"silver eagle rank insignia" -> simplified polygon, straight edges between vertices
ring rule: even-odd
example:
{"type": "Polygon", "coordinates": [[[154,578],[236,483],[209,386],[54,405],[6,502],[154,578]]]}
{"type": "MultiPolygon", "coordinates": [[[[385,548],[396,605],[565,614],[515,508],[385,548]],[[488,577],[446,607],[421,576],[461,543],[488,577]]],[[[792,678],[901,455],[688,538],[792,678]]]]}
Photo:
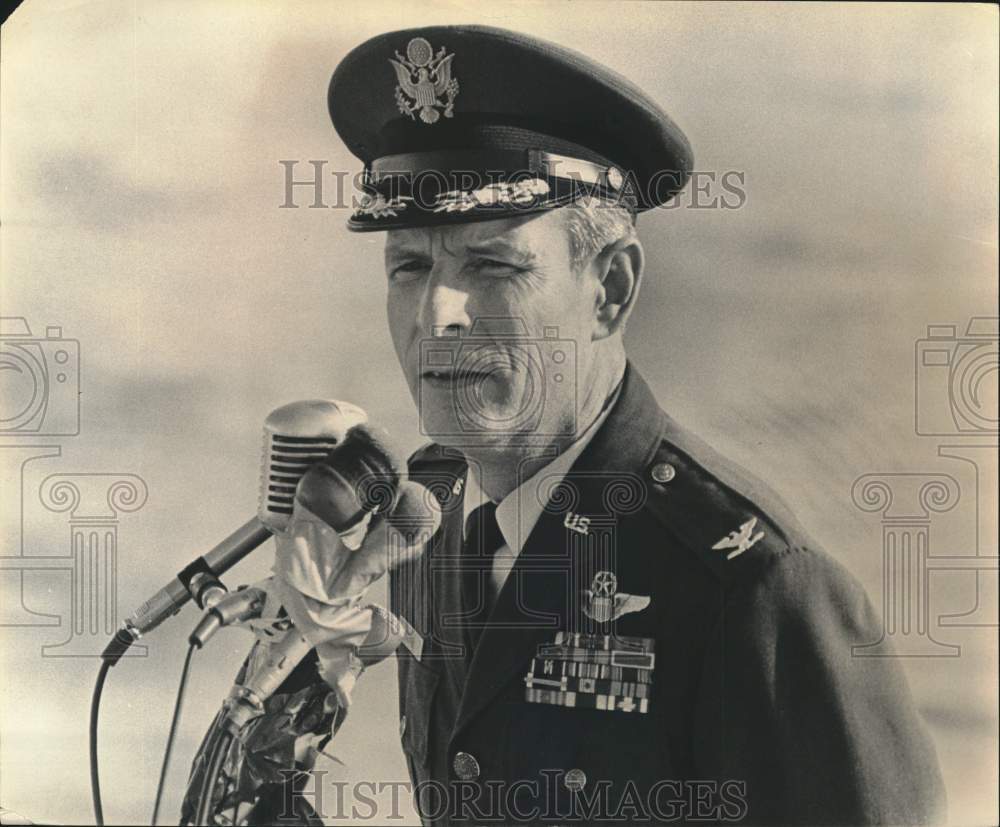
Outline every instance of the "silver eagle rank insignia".
{"type": "Polygon", "coordinates": [[[753,517],[740,525],[739,529],[731,532],[712,546],[713,550],[732,550],[726,555],[726,559],[730,560],[750,549],[765,536],[764,531],[759,531],[754,535],[754,530],[757,524],[757,518],[753,517]]]}

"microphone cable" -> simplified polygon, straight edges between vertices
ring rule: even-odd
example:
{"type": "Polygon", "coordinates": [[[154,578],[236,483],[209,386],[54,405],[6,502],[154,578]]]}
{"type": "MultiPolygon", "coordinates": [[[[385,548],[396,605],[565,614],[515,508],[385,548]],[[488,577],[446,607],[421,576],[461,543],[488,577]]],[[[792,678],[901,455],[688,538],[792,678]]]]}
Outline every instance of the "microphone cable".
{"type": "Polygon", "coordinates": [[[127,629],[121,628],[107,645],[101,656],[101,663],[95,684],[91,703],[89,723],[89,764],[92,798],[96,826],[104,827],[104,821],[100,787],[98,757],[98,726],[100,702],[108,672],[120,659],[136,639],[127,629]]]}
{"type": "MultiPolygon", "coordinates": [[[[104,827],[104,820],[99,771],[98,740],[100,703],[108,673],[131,643],[131,639],[125,634],[118,634],[112,641],[103,654],[92,696],[89,721],[89,765],[93,810],[97,827],[104,827]]],[[[157,791],[152,822],[156,824],[164,784],[184,698],[193,654],[197,646],[189,645],[182,671],[157,791]]]]}
{"type": "Polygon", "coordinates": [[[110,660],[102,659],[92,697],[89,724],[89,755],[91,790],[95,819],[97,827],[104,827],[104,821],[101,797],[98,762],[98,724],[100,701],[104,685],[110,666],[110,660]]]}
{"type": "Polygon", "coordinates": [[[188,647],[183,666],[177,692],[174,709],[169,731],[155,799],[151,822],[152,827],[156,827],[164,788],[183,703],[191,664],[194,653],[199,647],[192,643],[188,647]]]}

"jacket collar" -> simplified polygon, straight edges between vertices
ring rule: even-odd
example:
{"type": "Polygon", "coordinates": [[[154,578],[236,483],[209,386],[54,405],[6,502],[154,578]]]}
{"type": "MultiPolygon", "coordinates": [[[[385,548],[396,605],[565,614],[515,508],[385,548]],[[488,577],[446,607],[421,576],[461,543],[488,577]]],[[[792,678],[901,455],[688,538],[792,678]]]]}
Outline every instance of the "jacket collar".
{"type": "Polygon", "coordinates": [[[656,452],[666,426],[666,417],[646,383],[630,361],[626,367],[619,398],[605,422],[589,444],[574,467],[573,471],[590,470],[631,472],[641,474],[656,452]]]}

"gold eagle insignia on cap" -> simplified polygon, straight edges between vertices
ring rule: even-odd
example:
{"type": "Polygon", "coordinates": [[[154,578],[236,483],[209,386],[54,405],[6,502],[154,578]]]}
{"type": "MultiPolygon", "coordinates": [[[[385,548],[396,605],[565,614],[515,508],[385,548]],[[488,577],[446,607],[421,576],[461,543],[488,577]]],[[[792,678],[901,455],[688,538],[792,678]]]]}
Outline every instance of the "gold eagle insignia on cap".
{"type": "Polygon", "coordinates": [[[405,58],[397,51],[394,59],[389,59],[395,70],[398,83],[395,90],[395,97],[400,113],[416,121],[416,112],[424,123],[433,124],[441,118],[438,108],[443,108],[444,117],[452,118],[454,101],[459,91],[459,81],[451,76],[451,64],[455,54],[448,54],[442,46],[435,56],[430,42],[422,37],[415,37],[408,42],[405,58]]]}

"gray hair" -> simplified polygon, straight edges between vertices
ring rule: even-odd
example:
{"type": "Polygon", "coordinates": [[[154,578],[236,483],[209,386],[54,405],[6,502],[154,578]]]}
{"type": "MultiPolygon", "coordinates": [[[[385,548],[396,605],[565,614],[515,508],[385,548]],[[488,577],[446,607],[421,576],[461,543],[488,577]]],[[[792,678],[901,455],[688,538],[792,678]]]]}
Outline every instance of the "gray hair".
{"type": "Polygon", "coordinates": [[[635,228],[635,214],[626,208],[612,202],[591,198],[585,198],[576,201],[564,208],[569,238],[571,266],[576,270],[583,266],[589,259],[605,247],[621,238],[633,235],[635,228]]]}

